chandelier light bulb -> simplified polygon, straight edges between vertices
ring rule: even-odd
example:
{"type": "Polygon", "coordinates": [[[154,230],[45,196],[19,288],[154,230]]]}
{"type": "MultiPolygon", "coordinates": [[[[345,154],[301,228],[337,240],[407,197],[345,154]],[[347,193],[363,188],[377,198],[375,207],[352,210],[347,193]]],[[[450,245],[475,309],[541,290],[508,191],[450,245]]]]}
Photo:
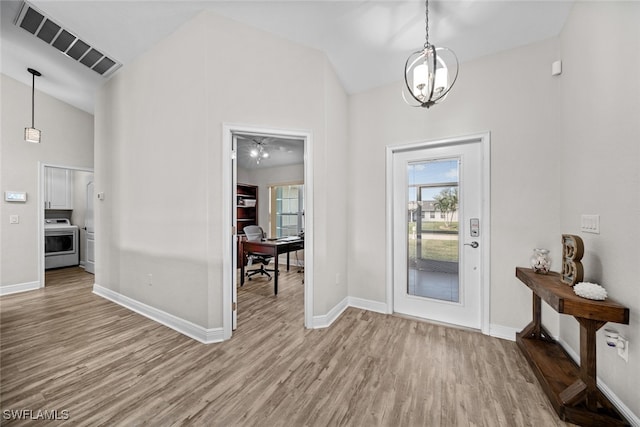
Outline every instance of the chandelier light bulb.
{"type": "Polygon", "coordinates": [[[424,62],[414,68],[413,73],[413,93],[416,97],[424,99],[429,79],[429,72],[428,67],[424,62]]]}
{"type": "Polygon", "coordinates": [[[252,150],[251,148],[250,155],[253,159],[254,158],[258,157],[258,150],[254,148],[252,150]]]}
{"type": "Polygon", "coordinates": [[[439,94],[446,90],[448,85],[448,70],[446,66],[442,66],[436,70],[435,76],[434,91],[435,94],[439,94]]]}

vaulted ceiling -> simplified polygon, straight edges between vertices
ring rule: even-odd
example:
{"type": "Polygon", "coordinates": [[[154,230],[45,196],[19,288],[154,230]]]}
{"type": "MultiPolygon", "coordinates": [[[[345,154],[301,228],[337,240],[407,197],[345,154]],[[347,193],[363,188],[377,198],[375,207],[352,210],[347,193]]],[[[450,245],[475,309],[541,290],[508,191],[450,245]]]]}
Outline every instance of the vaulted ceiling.
{"type": "MultiPolygon", "coordinates": [[[[356,93],[402,79],[402,70],[407,56],[422,46],[425,34],[424,1],[343,0],[257,1],[106,1],[72,0],[68,1],[34,0],[29,4],[75,35],[126,66],[185,22],[205,9],[325,52],[348,93],[356,93]]],[[[434,44],[448,47],[456,53],[462,63],[486,55],[528,44],[559,35],[574,1],[478,0],[431,0],[430,5],[430,39],[434,44]]],[[[28,67],[35,68],[44,74],[36,82],[36,88],[88,112],[93,112],[95,92],[106,78],[71,59],[14,23],[23,2],[12,0],[1,0],[0,5],[1,33],[1,72],[31,86],[31,75],[27,71],[28,67]]]]}

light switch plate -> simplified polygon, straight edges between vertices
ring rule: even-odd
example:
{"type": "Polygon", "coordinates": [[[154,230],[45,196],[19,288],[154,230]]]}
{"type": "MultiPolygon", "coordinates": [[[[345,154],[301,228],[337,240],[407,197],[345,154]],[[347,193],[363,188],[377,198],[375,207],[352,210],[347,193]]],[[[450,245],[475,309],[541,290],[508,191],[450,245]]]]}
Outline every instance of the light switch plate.
{"type": "Polygon", "coordinates": [[[587,233],[600,234],[599,223],[599,215],[587,214],[583,214],[581,217],[581,231],[587,233]]]}

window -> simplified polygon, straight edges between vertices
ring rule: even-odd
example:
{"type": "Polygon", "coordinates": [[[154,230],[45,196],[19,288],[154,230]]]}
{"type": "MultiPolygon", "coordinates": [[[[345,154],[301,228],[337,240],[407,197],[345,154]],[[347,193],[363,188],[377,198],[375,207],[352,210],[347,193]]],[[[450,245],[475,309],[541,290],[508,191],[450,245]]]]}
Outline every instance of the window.
{"type": "Polygon", "coordinates": [[[294,184],[295,185],[274,186],[270,188],[271,196],[271,231],[272,237],[278,237],[295,236],[304,230],[304,186],[301,184],[294,184]]]}

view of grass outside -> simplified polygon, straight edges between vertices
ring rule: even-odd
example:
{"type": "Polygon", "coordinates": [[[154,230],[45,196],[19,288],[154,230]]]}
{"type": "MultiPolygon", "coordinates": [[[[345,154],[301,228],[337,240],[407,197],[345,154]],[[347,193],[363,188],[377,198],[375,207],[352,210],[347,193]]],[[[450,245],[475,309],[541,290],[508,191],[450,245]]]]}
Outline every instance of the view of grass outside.
{"type": "MultiPolygon", "coordinates": [[[[458,240],[427,240],[423,239],[422,244],[422,259],[428,259],[441,261],[458,262],[458,240]]],[[[416,259],[416,239],[409,239],[409,258],[416,259]]]]}
{"type": "MultiPolygon", "coordinates": [[[[435,231],[433,232],[452,233],[458,233],[458,222],[451,222],[448,228],[445,227],[444,222],[426,221],[422,221],[422,231],[424,232],[435,231]]],[[[416,224],[415,222],[410,222],[408,230],[410,234],[415,234],[416,224]]]]}
{"type": "MultiPolygon", "coordinates": [[[[458,227],[458,222],[451,223],[447,230],[442,222],[423,222],[422,254],[421,258],[441,261],[458,262],[458,239],[453,237],[447,232],[453,232],[457,233],[458,227]],[[439,234],[443,238],[438,238],[439,234]]],[[[408,255],[411,260],[416,258],[417,239],[415,237],[415,233],[416,223],[409,223],[408,255]]]]}

